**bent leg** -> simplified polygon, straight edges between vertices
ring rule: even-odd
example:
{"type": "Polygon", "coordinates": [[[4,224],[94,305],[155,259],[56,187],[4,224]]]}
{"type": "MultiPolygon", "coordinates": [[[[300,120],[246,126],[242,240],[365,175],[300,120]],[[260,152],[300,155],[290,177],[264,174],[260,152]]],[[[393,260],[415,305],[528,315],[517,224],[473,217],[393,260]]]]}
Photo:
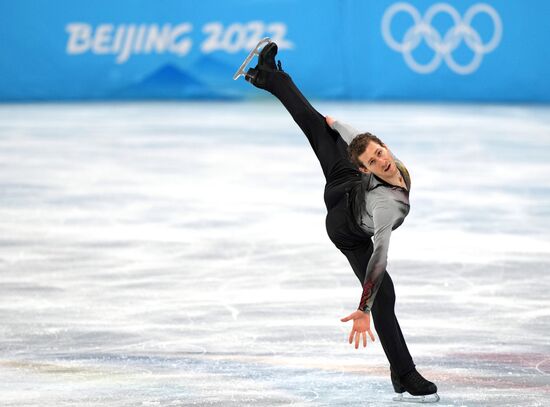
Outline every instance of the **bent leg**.
{"type": "Polygon", "coordinates": [[[317,111],[313,107],[296,86],[288,74],[281,72],[277,72],[270,78],[268,90],[281,101],[308,139],[310,144],[319,160],[324,174],[327,179],[331,176],[335,176],[335,172],[357,171],[349,161],[347,153],[347,145],[337,132],[330,128],[326,122],[325,117],[317,111]]]}

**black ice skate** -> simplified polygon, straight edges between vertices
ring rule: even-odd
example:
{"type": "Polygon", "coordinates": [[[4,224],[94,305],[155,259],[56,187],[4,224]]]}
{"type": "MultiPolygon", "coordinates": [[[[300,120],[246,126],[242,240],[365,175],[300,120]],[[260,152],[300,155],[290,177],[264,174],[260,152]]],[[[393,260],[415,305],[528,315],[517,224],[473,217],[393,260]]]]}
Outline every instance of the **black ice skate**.
{"type": "Polygon", "coordinates": [[[431,403],[439,401],[440,399],[436,392],[437,392],[437,386],[423,377],[415,369],[401,377],[400,377],[391,369],[391,378],[394,389],[394,391],[400,394],[392,399],[395,401],[426,403],[431,403]],[[406,390],[411,396],[403,395],[406,390]]]}
{"type": "Polygon", "coordinates": [[[270,38],[266,37],[259,42],[246,58],[233,77],[236,81],[242,74],[248,82],[259,88],[265,89],[270,76],[275,72],[282,72],[281,62],[275,63],[275,56],[278,50],[276,43],[272,42],[270,38]],[[258,55],[258,62],[255,68],[250,68],[245,72],[245,68],[255,55],[258,55]],[[263,45],[264,45],[260,52],[258,49],[263,45]]]}

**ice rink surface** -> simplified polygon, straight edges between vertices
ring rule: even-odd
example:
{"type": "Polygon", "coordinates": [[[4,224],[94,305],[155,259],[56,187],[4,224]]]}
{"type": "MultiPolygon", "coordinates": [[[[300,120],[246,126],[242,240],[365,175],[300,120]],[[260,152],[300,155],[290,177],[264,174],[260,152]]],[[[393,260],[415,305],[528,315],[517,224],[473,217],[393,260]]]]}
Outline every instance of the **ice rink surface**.
{"type": "MultiPolygon", "coordinates": [[[[357,308],[362,288],[342,254],[331,244],[324,230],[323,180],[319,165],[304,136],[281,105],[265,100],[252,103],[169,103],[0,105],[0,405],[8,407],[39,406],[330,406],[339,407],[404,405],[394,402],[388,363],[378,340],[357,351],[346,342],[351,325],[339,321],[357,308]]],[[[412,174],[411,213],[392,237],[388,269],[397,290],[396,312],[418,370],[439,386],[440,406],[549,406],[550,394],[550,106],[315,103],[319,110],[381,137],[412,174]]]]}

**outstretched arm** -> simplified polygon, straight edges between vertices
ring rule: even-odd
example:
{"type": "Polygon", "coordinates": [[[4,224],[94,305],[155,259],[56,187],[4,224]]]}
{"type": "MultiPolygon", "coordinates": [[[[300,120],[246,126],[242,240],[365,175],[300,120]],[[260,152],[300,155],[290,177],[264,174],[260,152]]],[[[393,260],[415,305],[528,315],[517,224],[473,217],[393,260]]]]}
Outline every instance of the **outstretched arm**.
{"type": "Polygon", "coordinates": [[[363,283],[363,290],[358,309],[369,313],[385,273],[387,265],[387,259],[391,234],[394,221],[393,211],[388,205],[387,201],[378,200],[373,203],[372,211],[374,227],[373,248],[373,252],[369,261],[366,272],[365,279],[363,283]]]}
{"type": "Polygon", "coordinates": [[[330,116],[326,116],[326,121],[329,126],[334,130],[338,132],[344,141],[349,145],[355,136],[362,133],[351,126],[347,124],[334,119],[330,116]]]}
{"type": "Polygon", "coordinates": [[[393,223],[393,219],[392,212],[388,205],[387,201],[377,200],[372,205],[370,209],[373,214],[374,228],[374,245],[373,252],[369,261],[363,286],[363,290],[358,310],[341,320],[343,323],[353,319],[353,326],[349,338],[350,345],[355,337],[355,348],[357,349],[362,338],[364,347],[366,347],[366,334],[368,334],[374,342],[374,336],[370,328],[370,313],[375,297],[380,286],[386,269],[388,252],[393,223]]]}

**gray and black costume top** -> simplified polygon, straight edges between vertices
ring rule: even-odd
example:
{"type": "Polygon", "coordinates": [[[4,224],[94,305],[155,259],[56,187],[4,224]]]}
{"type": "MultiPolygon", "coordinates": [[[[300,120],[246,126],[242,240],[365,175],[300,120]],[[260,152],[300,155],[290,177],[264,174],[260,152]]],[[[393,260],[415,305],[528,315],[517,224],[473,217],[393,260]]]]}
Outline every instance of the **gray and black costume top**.
{"type": "MultiPolygon", "coordinates": [[[[371,309],[379,286],[387,265],[387,259],[391,233],[402,224],[410,209],[409,194],[411,183],[410,176],[404,164],[394,157],[396,165],[404,179],[407,189],[389,184],[372,174],[362,174],[361,191],[355,194],[355,201],[352,206],[352,210],[356,222],[363,231],[373,238],[373,252],[368,262],[359,309],[366,311],[371,309]]],[[[335,120],[331,127],[338,132],[344,141],[348,144],[361,132],[344,123],[335,120]]]]}

